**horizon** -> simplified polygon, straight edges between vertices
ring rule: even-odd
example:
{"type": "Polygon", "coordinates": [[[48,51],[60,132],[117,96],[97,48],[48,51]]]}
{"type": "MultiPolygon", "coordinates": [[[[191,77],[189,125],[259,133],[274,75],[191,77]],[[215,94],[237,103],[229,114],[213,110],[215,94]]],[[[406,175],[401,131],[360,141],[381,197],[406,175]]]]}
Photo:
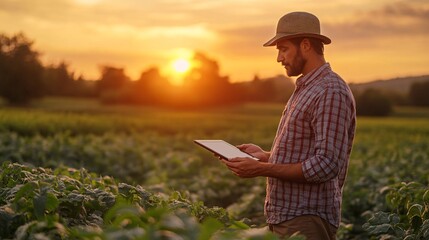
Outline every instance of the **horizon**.
{"type": "Polygon", "coordinates": [[[221,75],[229,76],[231,82],[250,81],[256,74],[261,78],[268,78],[280,75],[287,76],[281,65],[276,62],[276,49],[272,47],[265,48],[261,45],[273,36],[278,19],[286,13],[297,10],[310,12],[316,15],[321,23],[322,33],[332,39],[332,44],[325,46],[325,57],[335,71],[349,83],[360,83],[397,78],[428,75],[429,51],[429,3],[422,0],[374,1],[366,0],[355,2],[336,0],[321,5],[315,0],[304,1],[290,0],[280,3],[274,0],[269,0],[264,2],[236,0],[230,1],[162,0],[154,2],[143,2],[136,0],[127,0],[119,2],[108,0],[41,0],[36,3],[29,0],[2,0],[0,4],[0,26],[1,32],[9,35],[21,32],[34,43],[33,48],[40,53],[43,64],[57,64],[63,61],[68,64],[69,70],[88,79],[97,79],[100,74],[99,66],[106,65],[122,68],[131,79],[137,79],[141,72],[155,66],[169,78],[179,77],[193,63],[188,60],[194,51],[202,52],[219,64],[221,75]],[[288,7],[299,5],[299,9],[288,7]],[[173,66],[178,63],[182,66],[173,66]]]}

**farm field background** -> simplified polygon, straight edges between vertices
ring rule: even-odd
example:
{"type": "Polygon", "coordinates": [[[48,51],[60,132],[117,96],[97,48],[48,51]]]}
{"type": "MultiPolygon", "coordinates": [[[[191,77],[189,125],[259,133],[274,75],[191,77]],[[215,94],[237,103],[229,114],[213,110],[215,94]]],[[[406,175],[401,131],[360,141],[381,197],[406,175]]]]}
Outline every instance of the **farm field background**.
{"type": "MultiPolygon", "coordinates": [[[[95,174],[112,177],[118,181],[132,185],[140,185],[151,193],[168,196],[178,193],[189,202],[202,202],[206,207],[224,207],[233,219],[244,219],[247,224],[257,227],[264,227],[263,208],[265,178],[240,179],[228,171],[214,156],[195,145],[192,139],[223,139],[234,144],[252,142],[269,150],[284,106],[280,104],[249,104],[195,111],[123,106],[105,106],[91,100],[58,98],[48,98],[35,103],[29,108],[0,108],[0,160],[23,164],[35,168],[40,167],[53,169],[66,168],[84,169],[95,174]]],[[[396,108],[393,116],[386,118],[358,117],[357,131],[344,193],[342,219],[343,223],[338,234],[339,239],[365,239],[383,234],[402,237],[400,228],[410,234],[424,234],[426,224],[429,238],[428,208],[429,204],[429,108],[396,108]],[[408,213],[414,203],[423,207],[418,213],[421,221],[413,225],[412,215],[408,224],[403,215],[408,213]],[[391,218],[383,222],[369,221],[370,217],[380,211],[390,213],[391,218]],[[391,224],[384,229],[376,227],[383,224],[391,224]],[[402,219],[396,221],[391,214],[396,214],[402,219]]]]}

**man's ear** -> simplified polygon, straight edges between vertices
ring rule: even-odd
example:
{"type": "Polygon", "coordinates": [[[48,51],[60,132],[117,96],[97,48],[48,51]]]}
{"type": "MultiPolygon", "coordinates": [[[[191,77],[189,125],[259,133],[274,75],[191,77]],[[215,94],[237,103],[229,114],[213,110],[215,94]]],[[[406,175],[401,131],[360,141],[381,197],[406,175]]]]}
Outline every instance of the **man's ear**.
{"type": "Polygon", "coordinates": [[[311,48],[311,44],[309,39],[308,38],[304,38],[301,42],[300,45],[301,51],[304,52],[308,52],[311,48]]]}

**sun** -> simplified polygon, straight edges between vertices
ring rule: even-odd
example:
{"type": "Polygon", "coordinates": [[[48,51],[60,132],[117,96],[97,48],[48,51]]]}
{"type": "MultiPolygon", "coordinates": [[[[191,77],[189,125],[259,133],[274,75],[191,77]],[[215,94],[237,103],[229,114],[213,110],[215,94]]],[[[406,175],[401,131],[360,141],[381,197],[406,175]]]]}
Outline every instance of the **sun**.
{"type": "Polygon", "coordinates": [[[182,86],[188,73],[195,67],[195,63],[193,60],[194,52],[188,49],[182,48],[174,49],[169,52],[168,56],[169,62],[164,69],[168,76],[170,83],[177,86],[182,86]]]}
{"type": "Polygon", "coordinates": [[[173,70],[177,73],[182,74],[186,72],[190,69],[191,64],[189,60],[182,58],[178,58],[172,62],[172,66],[173,70]]]}

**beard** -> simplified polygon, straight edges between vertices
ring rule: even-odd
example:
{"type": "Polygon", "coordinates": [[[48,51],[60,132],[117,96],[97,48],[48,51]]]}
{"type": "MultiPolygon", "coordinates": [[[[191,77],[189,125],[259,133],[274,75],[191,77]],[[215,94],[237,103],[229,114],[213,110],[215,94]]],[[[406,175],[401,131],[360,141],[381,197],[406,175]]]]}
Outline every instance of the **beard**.
{"type": "Polygon", "coordinates": [[[296,76],[300,75],[302,72],[307,60],[303,58],[302,54],[300,49],[298,47],[297,53],[293,60],[291,64],[286,65],[284,66],[289,66],[289,70],[287,69],[286,69],[288,77],[296,76]]]}

